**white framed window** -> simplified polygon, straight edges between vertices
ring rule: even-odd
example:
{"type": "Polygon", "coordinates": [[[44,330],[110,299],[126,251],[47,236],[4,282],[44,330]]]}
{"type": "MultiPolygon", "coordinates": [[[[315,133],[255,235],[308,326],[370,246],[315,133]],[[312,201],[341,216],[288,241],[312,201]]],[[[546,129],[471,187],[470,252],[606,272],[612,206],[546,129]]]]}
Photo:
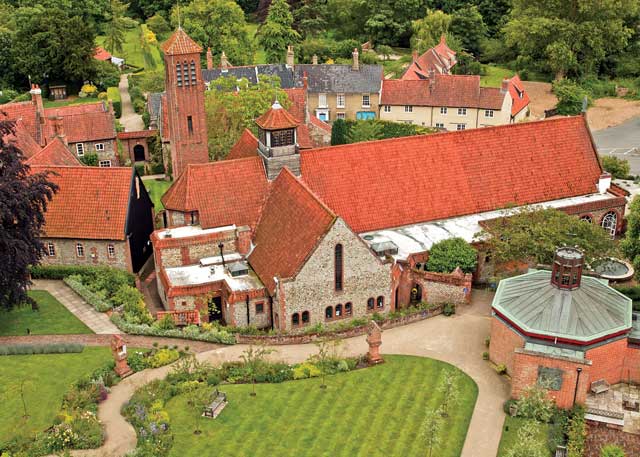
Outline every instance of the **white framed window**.
{"type": "Polygon", "coordinates": [[[102,160],[100,161],[99,162],[99,167],[111,167],[111,160],[102,160]]]}
{"type": "Polygon", "coordinates": [[[339,119],[345,119],[345,113],[343,112],[339,112],[337,113],[336,114],[336,118],[339,119]]]}
{"type": "Polygon", "coordinates": [[[438,121],[435,125],[436,128],[440,128],[444,129],[444,123],[438,123],[438,121]]]}
{"type": "Polygon", "coordinates": [[[84,144],[82,143],[77,143],[76,146],[76,150],[77,154],[79,157],[83,157],[84,155],[84,144]]]}
{"type": "Polygon", "coordinates": [[[371,106],[370,103],[370,94],[363,94],[362,97],[362,107],[367,108],[371,106]]]}
{"type": "Polygon", "coordinates": [[[391,105],[384,105],[384,112],[391,112],[391,105]]]}
{"type": "Polygon", "coordinates": [[[114,244],[109,244],[107,245],[108,257],[114,259],[116,255],[115,247],[114,244]]]}
{"type": "Polygon", "coordinates": [[[55,249],[55,245],[51,242],[48,242],[46,248],[46,253],[48,256],[52,256],[52,257],[56,255],[55,249]]]}
{"type": "Polygon", "coordinates": [[[345,94],[337,94],[337,108],[345,108],[345,104],[346,100],[345,98],[345,94]]]}
{"type": "Polygon", "coordinates": [[[76,246],[76,251],[77,257],[84,257],[85,253],[84,252],[84,247],[82,243],[77,243],[76,246]]]}
{"type": "Polygon", "coordinates": [[[445,115],[447,115],[448,110],[447,107],[440,107],[440,114],[445,115]]]}
{"type": "Polygon", "coordinates": [[[494,110],[485,110],[485,117],[489,118],[493,118],[494,116],[494,110]]]}
{"type": "Polygon", "coordinates": [[[457,110],[457,114],[460,116],[466,116],[467,114],[467,109],[465,108],[458,108],[457,110]]]}
{"type": "Polygon", "coordinates": [[[327,106],[327,97],[326,93],[322,93],[318,94],[318,103],[319,107],[326,108],[327,106]]]}
{"type": "Polygon", "coordinates": [[[413,112],[413,106],[411,105],[405,105],[404,107],[404,111],[407,113],[409,113],[413,112]]]}
{"type": "Polygon", "coordinates": [[[461,131],[466,129],[466,124],[457,124],[456,126],[456,130],[461,131]]]}
{"type": "Polygon", "coordinates": [[[99,152],[105,150],[104,144],[102,143],[96,143],[95,146],[95,150],[99,152]]]}
{"type": "Polygon", "coordinates": [[[604,229],[610,234],[612,238],[615,237],[617,226],[617,214],[612,211],[606,214],[603,218],[601,224],[604,229]]]}

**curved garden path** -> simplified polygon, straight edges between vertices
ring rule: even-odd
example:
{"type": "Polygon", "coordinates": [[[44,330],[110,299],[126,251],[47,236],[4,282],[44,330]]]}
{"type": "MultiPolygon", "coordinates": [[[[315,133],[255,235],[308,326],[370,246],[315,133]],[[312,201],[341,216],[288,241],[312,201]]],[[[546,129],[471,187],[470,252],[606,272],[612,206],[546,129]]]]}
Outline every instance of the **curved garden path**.
{"type": "MultiPolygon", "coordinates": [[[[509,385],[481,358],[485,349],[484,340],[489,335],[490,323],[489,309],[492,294],[482,291],[474,291],[473,304],[459,309],[459,313],[451,317],[439,316],[405,326],[388,330],[383,333],[381,352],[385,354],[398,354],[428,357],[448,362],[458,367],[474,379],[478,386],[479,393],[461,457],[496,457],[504,419],[502,404],[509,396],[509,385]]],[[[73,456],[92,457],[121,457],[136,446],[136,437],[134,429],[120,414],[121,409],[131,397],[136,389],[153,380],[164,378],[171,368],[167,366],[137,373],[125,379],[113,388],[108,398],[99,406],[99,417],[105,426],[106,440],[101,449],[71,452],[73,456]]],[[[237,360],[247,346],[236,345],[217,348],[197,354],[199,360],[216,364],[231,360],[237,360]]],[[[301,362],[317,350],[313,344],[274,347],[276,351],[271,357],[289,362],[301,362]]],[[[364,335],[345,340],[342,349],[344,356],[365,353],[367,348],[364,335]]],[[[400,386],[399,388],[421,388],[421,386],[400,386]]],[[[133,345],[132,337],[127,337],[128,344],[133,345]]]]}

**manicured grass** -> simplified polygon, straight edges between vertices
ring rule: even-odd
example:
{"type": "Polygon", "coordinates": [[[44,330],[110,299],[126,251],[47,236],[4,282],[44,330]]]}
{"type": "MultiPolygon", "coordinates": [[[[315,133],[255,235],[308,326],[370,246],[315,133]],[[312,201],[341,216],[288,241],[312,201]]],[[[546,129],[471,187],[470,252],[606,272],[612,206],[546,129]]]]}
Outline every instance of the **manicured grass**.
{"type": "MultiPolygon", "coordinates": [[[[187,404],[188,394],[177,396],[166,405],[175,439],[171,456],[179,457],[202,456],[385,456],[426,456],[425,444],[420,434],[426,408],[440,405],[442,397],[437,388],[441,371],[451,366],[431,359],[400,356],[386,356],[386,364],[327,377],[327,389],[319,389],[321,382],[319,378],[275,384],[261,384],[256,387],[257,397],[250,397],[251,385],[227,385],[218,387],[228,395],[229,404],[219,417],[214,420],[199,417],[187,404]],[[196,419],[203,434],[194,435],[193,431],[196,419]]],[[[433,450],[432,456],[451,457],[460,455],[477,395],[477,387],[471,378],[460,372],[459,384],[461,401],[443,425],[441,445],[433,450]]]]}
{"type": "Polygon", "coordinates": [[[153,202],[155,207],[155,211],[161,211],[164,207],[161,201],[162,196],[171,185],[173,183],[170,181],[150,179],[143,181],[146,188],[153,202]]]}
{"type": "MultiPolygon", "coordinates": [[[[507,451],[515,444],[518,438],[518,431],[522,425],[527,421],[521,418],[516,417],[506,416],[497,457],[501,457],[506,456],[507,451]]],[[[549,424],[540,424],[540,428],[538,438],[542,442],[546,444],[549,430],[549,424]]]]}
{"type": "Polygon", "coordinates": [[[97,98],[89,98],[91,97],[82,98],[75,96],[71,96],[64,100],[55,100],[57,101],[44,100],[44,108],[51,108],[81,104],[96,103],[101,101],[97,98]]]}
{"type": "Polygon", "coordinates": [[[491,65],[484,65],[484,68],[487,74],[481,77],[481,86],[488,87],[500,87],[503,79],[506,78],[510,78],[514,75],[513,71],[507,68],[491,65]]]}
{"type": "Polygon", "coordinates": [[[121,97],[120,92],[118,87],[108,87],[107,90],[108,99],[111,101],[115,101],[119,102],[121,101],[121,97]]]}
{"type": "MultiPolygon", "coordinates": [[[[163,62],[158,45],[149,45],[150,52],[146,57],[141,42],[142,27],[138,26],[126,31],[125,36],[125,41],[123,45],[123,51],[113,53],[114,56],[126,59],[124,63],[149,70],[163,69],[163,62]]],[[[98,36],[96,39],[97,45],[104,46],[105,36],[98,36]]]]}
{"type": "Polygon", "coordinates": [[[61,334],[88,334],[93,333],[90,329],[69,311],[54,297],[46,291],[35,290],[28,293],[39,305],[39,311],[33,311],[30,306],[23,306],[12,310],[8,312],[4,311],[0,312],[0,336],[27,335],[27,327],[34,335],[61,334]]]}
{"type": "Polygon", "coordinates": [[[109,361],[112,357],[109,348],[94,348],[86,347],[82,353],[67,354],[18,355],[0,357],[0,411],[0,445],[13,437],[20,435],[30,436],[51,426],[61,406],[62,398],[73,382],[85,375],[89,374],[109,361]],[[24,419],[20,391],[20,387],[24,380],[23,388],[27,410],[29,417],[24,419]]]}

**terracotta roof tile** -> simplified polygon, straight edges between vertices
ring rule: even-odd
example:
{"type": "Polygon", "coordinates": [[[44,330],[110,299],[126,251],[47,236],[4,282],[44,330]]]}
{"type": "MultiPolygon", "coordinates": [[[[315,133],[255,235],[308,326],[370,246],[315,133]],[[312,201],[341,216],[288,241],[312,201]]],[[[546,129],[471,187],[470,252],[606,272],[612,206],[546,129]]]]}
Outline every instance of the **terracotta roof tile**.
{"type": "Polygon", "coordinates": [[[523,205],[594,193],[601,169],[585,120],[580,116],[429,135],[360,143],[301,152],[301,170],[304,181],[322,200],[356,232],[388,228],[493,210],[512,204],[523,205]]]}
{"type": "Polygon", "coordinates": [[[41,147],[30,134],[27,128],[22,120],[18,120],[14,121],[9,121],[14,124],[14,133],[10,136],[9,140],[14,142],[14,143],[22,152],[26,158],[32,157],[41,151],[41,147]]]}
{"type": "Polygon", "coordinates": [[[269,110],[258,118],[255,121],[258,126],[266,130],[273,130],[293,128],[297,127],[299,123],[287,110],[283,109],[281,105],[276,102],[269,110]]]}
{"type": "Polygon", "coordinates": [[[332,129],[331,125],[330,125],[323,121],[317,118],[315,115],[311,114],[310,117],[310,122],[315,126],[329,133],[331,133],[332,129]]]}
{"type": "Polygon", "coordinates": [[[272,185],[256,230],[254,240],[255,247],[248,260],[254,270],[268,289],[273,293],[275,286],[274,276],[282,279],[294,277],[318,243],[334,222],[335,216],[307,187],[295,178],[288,169],[284,168],[272,185]]]}
{"type": "Polygon", "coordinates": [[[40,151],[25,162],[31,166],[38,165],[46,166],[49,165],[72,166],[81,166],[83,165],[78,159],[59,138],[54,138],[51,142],[40,151]]]}
{"type": "Polygon", "coordinates": [[[297,143],[301,149],[309,149],[315,147],[309,131],[309,127],[306,125],[307,103],[307,91],[303,88],[298,88],[294,89],[284,89],[291,103],[291,105],[288,110],[291,115],[295,118],[299,125],[298,125],[296,134],[297,136],[297,143]]]}
{"type": "Polygon", "coordinates": [[[202,47],[199,45],[180,28],[178,28],[161,46],[163,52],[168,55],[176,55],[198,53],[198,54],[202,52],[202,47]]]}
{"type": "Polygon", "coordinates": [[[229,152],[225,160],[232,160],[257,156],[258,140],[249,129],[245,129],[241,136],[229,152]]]}
{"type": "Polygon", "coordinates": [[[255,227],[269,187],[262,161],[259,157],[221,161],[195,165],[191,164],[187,168],[162,197],[162,202],[167,209],[185,212],[198,211],[200,222],[203,228],[208,228],[234,224],[255,227]]]}
{"type": "MultiPolygon", "coordinates": [[[[63,117],[63,129],[68,142],[71,143],[112,139],[116,139],[115,122],[114,114],[101,102],[88,104],[74,105],[62,107],[45,109],[45,115],[47,118],[57,116],[63,117]]],[[[46,125],[47,138],[53,138],[55,134],[53,122],[48,119],[46,125]]]]}
{"type": "Polygon", "coordinates": [[[111,59],[112,55],[105,49],[99,46],[95,48],[93,57],[98,60],[105,61],[107,61],[111,59]]]}
{"type": "Polygon", "coordinates": [[[35,173],[48,170],[52,172],[49,179],[58,185],[59,189],[48,206],[45,215],[44,236],[58,238],[87,239],[121,240],[125,239],[127,213],[133,173],[133,169],[129,167],[110,167],[106,168],[78,166],[34,166],[30,169],[35,173]]]}
{"type": "Polygon", "coordinates": [[[36,109],[32,102],[29,101],[25,102],[11,103],[0,105],[0,120],[14,120],[12,121],[20,120],[23,122],[24,126],[33,139],[35,140],[37,136],[37,132],[36,109]]]}
{"type": "Polygon", "coordinates": [[[529,97],[518,75],[514,75],[509,82],[509,93],[513,99],[513,103],[511,111],[511,115],[514,116],[517,114],[529,105],[530,101],[529,97]]]}
{"type": "Polygon", "coordinates": [[[436,74],[448,74],[453,66],[457,63],[456,56],[456,52],[452,50],[448,47],[444,36],[442,36],[438,45],[429,49],[412,62],[402,76],[401,79],[406,80],[419,80],[428,78],[431,70],[436,74]]]}
{"type": "Polygon", "coordinates": [[[117,133],[117,139],[130,139],[145,138],[152,137],[158,134],[158,130],[152,129],[151,130],[131,131],[125,132],[121,132],[117,133]]]}

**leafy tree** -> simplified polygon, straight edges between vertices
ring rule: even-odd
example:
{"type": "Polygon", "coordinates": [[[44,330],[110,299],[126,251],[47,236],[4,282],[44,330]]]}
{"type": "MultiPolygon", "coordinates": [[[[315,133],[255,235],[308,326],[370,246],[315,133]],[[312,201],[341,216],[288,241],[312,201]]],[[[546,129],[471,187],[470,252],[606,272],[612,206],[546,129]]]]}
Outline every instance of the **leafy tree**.
{"type": "Polygon", "coordinates": [[[365,30],[370,38],[377,44],[398,45],[406,46],[409,42],[412,28],[412,21],[424,15],[425,11],[423,0],[366,0],[366,6],[368,10],[367,19],[365,23],[365,30]]]}
{"type": "Polygon", "coordinates": [[[489,36],[494,37],[498,34],[500,30],[505,24],[511,9],[511,0],[475,0],[473,3],[478,9],[486,25],[489,36]]]}
{"type": "Polygon", "coordinates": [[[624,449],[619,446],[610,444],[605,446],[601,449],[600,457],[625,457],[625,454],[624,449]]]}
{"type": "Polygon", "coordinates": [[[557,81],[563,79],[568,72],[576,69],[578,64],[576,55],[569,46],[569,45],[560,41],[551,43],[547,46],[546,51],[549,68],[554,74],[557,81]]]}
{"type": "Polygon", "coordinates": [[[540,433],[540,424],[535,421],[531,420],[524,423],[519,429],[517,433],[517,439],[514,444],[506,453],[506,457],[548,457],[549,453],[545,441],[539,439],[540,433]]]}
{"type": "Polygon", "coordinates": [[[3,29],[0,25],[0,87],[12,86],[15,81],[15,67],[14,69],[15,58],[13,45],[14,37],[14,33],[6,29],[3,29]]]}
{"type": "Polygon", "coordinates": [[[441,443],[442,435],[441,436],[443,422],[442,415],[440,411],[432,408],[428,408],[425,413],[425,415],[421,429],[421,435],[423,438],[427,451],[427,457],[432,457],[433,449],[437,447],[441,443]]]}
{"type": "Polygon", "coordinates": [[[411,40],[411,48],[421,54],[438,43],[442,35],[447,33],[452,21],[453,17],[439,10],[429,10],[424,18],[413,21],[412,25],[413,33],[411,40]]]}
{"type": "Polygon", "coordinates": [[[558,59],[562,56],[570,63],[577,62],[576,66],[570,70],[574,73],[594,74],[598,72],[599,66],[607,57],[618,54],[625,49],[633,32],[626,19],[635,17],[638,11],[638,2],[634,0],[576,0],[572,1],[538,0],[514,0],[510,19],[504,28],[506,44],[515,49],[523,58],[531,61],[536,68],[556,73],[559,68],[558,59]]]}
{"type": "Polygon", "coordinates": [[[30,75],[34,81],[40,83],[50,78],[72,82],[80,82],[93,76],[93,57],[95,42],[95,33],[80,16],[71,16],[65,11],[56,7],[46,8],[39,7],[24,7],[16,10],[16,29],[14,45],[15,69],[24,78],[30,75]]]}
{"type": "Polygon", "coordinates": [[[614,156],[603,156],[601,159],[603,168],[613,176],[613,178],[620,179],[625,179],[629,177],[630,169],[630,165],[628,161],[624,159],[620,159],[614,156]]]}
{"type": "Polygon", "coordinates": [[[381,45],[376,47],[377,54],[382,55],[382,56],[385,61],[389,59],[389,57],[393,54],[393,50],[390,46],[386,45],[381,45]]]}
{"type": "MultiPolygon", "coordinates": [[[[151,17],[157,14],[166,17],[169,11],[177,4],[177,0],[131,0],[130,5],[130,9],[133,15],[142,19],[151,17]]],[[[185,6],[182,2],[181,5],[185,6]]]]}
{"type": "Polygon", "coordinates": [[[44,214],[47,204],[58,190],[58,186],[48,180],[48,173],[31,173],[29,167],[23,163],[24,155],[9,138],[13,135],[15,127],[13,123],[0,121],[0,308],[9,309],[16,305],[33,301],[27,296],[27,288],[31,283],[29,277],[28,267],[39,263],[43,252],[44,246],[40,238],[45,219],[44,214]]]}
{"type": "Polygon", "coordinates": [[[587,223],[556,209],[543,209],[535,206],[507,211],[506,216],[485,222],[485,229],[477,235],[483,240],[487,250],[492,252],[497,262],[520,261],[528,261],[533,263],[550,264],[553,260],[556,248],[564,245],[577,246],[584,252],[587,263],[608,255],[615,251],[615,246],[609,234],[598,225],[587,223]]]}
{"type": "MultiPolygon", "coordinates": [[[[247,31],[247,24],[242,10],[234,0],[192,0],[189,4],[180,6],[180,15],[182,28],[197,42],[206,49],[210,47],[214,56],[218,58],[224,50],[233,65],[243,65],[252,63],[254,52],[253,42],[247,31]]],[[[178,27],[178,8],[174,7],[171,14],[171,22],[174,27],[178,27]]]]}
{"type": "Polygon", "coordinates": [[[331,140],[331,145],[336,145],[347,144],[347,134],[348,130],[346,122],[342,119],[336,119],[332,125],[331,140]]]}
{"type": "Polygon", "coordinates": [[[258,7],[259,1],[260,0],[237,0],[238,5],[240,6],[245,13],[246,14],[251,14],[255,13],[258,7]]]}
{"type": "Polygon", "coordinates": [[[255,386],[256,378],[261,367],[265,362],[266,356],[275,351],[264,346],[255,347],[251,344],[240,356],[243,361],[248,374],[252,383],[252,389],[251,396],[256,396],[255,386]]]}
{"type": "Polygon", "coordinates": [[[624,240],[621,243],[621,250],[628,259],[632,261],[637,277],[640,276],[640,248],[640,198],[636,196],[633,199],[629,207],[629,213],[627,216],[627,227],[624,240]]]}
{"type": "Polygon", "coordinates": [[[309,357],[308,361],[316,365],[320,371],[321,375],[321,383],[320,388],[326,388],[326,375],[328,374],[331,362],[337,358],[337,353],[338,349],[342,343],[342,340],[338,339],[333,339],[323,338],[315,343],[318,350],[317,353],[309,357]]]}
{"type": "Polygon", "coordinates": [[[427,267],[428,271],[447,273],[454,271],[459,266],[466,274],[475,271],[477,260],[477,252],[471,245],[461,238],[449,238],[433,244],[429,252],[429,258],[427,262],[427,267]]]}
{"type": "Polygon", "coordinates": [[[146,22],[147,26],[157,35],[163,36],[169,34],[171,31],[171,27],[167,20],[161,15],[156,13],[156,14],[149,18],[146,22]]]}
{"type": "Polygon", "coordinates": [[[568,425],[567,436],[567,457],[583,457],[586,447],[586,425],[584,415],[585,413],[583,407],[576,407],[573,411],[568,425]]]}
{"type": "Polygon", "coordinates": [[[554,405],[553,400],[549,399],[548,394],[548,390],[544,385],[535,384],[525,388],[516,403],[517,407],[517,415],[524,418],[534,420],[538,422],[547,423],[551,420],[554,410],[554,405]]]}
{"type": "Polygon", "coordinates": [[[302,0],[300,7],[294,11],[295,27],[298,32],[304,37],[316,35],[327,29],[327,19],[328,13],[327,4],[327,0],[302,0]]]}
{"type": "Polygon", "coordinates": [[[590,100],[587,91],[571,80],[564,79],[553,83],[552,90],[558,98],[557,110],[558,114],[567,115],[574,115],[582,112],[585,98],[587,99],[587,104],[590,104],[590,100]]]}
{"type": "Polygon", "coordinates": [[[94,76],[93,80],[97,86],[104,90],[105,90],[109,87],[117,87],[119,83],[120,73],[117,67],[110,62],[95,60],[94,63],[94,76]]]}
{"type": "Polygon", "coordinates": [[[439,411],[442,417],[448,417],[450,410],[456,406],[460,399],[459,376],[457,371],[453,369],[444,371],[438,387],[439,394],[442,394],[443,399],[439,411]]]}
{"type": "Polygon", "coordinates": [[[125,16],[129,5],[121,2],[120,0],[110,0],[110,7],[109,11],[105,16],[105,36],[105,47],[110,53],[122,52],[125,39],[125,35],[129,22],[125,16]]]}
{"type": "Polygon", "coordinates": [[[361,42],[366,40],[365,29],[365,23],[368,17],[368,0],[328,0],[327,9],[332,13],[328,15],[329,27],[336,32],[336,39],[357,39],[361,42]]]}
{"type": "Polygon", "coordinates": [[[207,126],[209,142],[209,153],[212,160],[224,158],[228,152],[241,135],[245,128],[250,128],[257,135],[257,127],[254,120],[269,110],[276,97],[284,108],[289,108],[290,102],[286,93],[280,87],[279,78],[262,76],[258,84],[252,85],[245,79],[238,81],[234,78],[221,78],[211,83],[212,90],[206,92],[205,108],[207,115],[207,126]]]}
{"type": "Polygon", "coordinates": [[[367,120],[365,121],[358,121],[353,125],[347,134],[348,143],[353,143],[382,139],[382,129],[381,125],[373,120],[367,120]]]}
{"type": "Polygon", "coordinates": [[[476,56],[480,55],[481,51],[481,45],[486,38],[487,30],[482,17],[476,6],[468,6],[458,10],[453,13],[449,29],[449,31],[458,37],[461,41],[464,49],[476,56]]]}
{"type": "Polygon", "coordinates": [[[202,432],[198,425],[202,416],[203,410],[211,404],[213,400],[213,389],[208,386],[193,390],[187,394],[189,399],[188,402],[189,406],[193,409],[194,415],[194,429],[193,433],[197,435],[201,434],[202,432]]]}
{"type": "Polygon", "coordinates": [[[274,63],[282,61],[288,45],[291,45],[299,41],[301,35],[292,28],[293,22],[293,17],[289,5],[286,0],[272,0],[266,20],[260,27],[256,35],[258,41],[265,50],[268,62],[274,63]]]}

